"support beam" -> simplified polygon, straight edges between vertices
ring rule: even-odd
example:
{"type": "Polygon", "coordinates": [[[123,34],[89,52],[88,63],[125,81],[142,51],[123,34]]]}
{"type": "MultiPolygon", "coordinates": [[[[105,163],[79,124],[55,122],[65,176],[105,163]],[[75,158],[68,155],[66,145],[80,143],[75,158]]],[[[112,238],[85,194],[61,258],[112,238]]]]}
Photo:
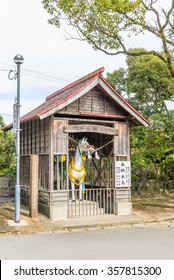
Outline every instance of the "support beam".
{"type": "Polygon", "coordinates": [[[99,169],[95,163],[94,159],[92,157],[92,162],[97,171],[99,176],[103,182],[105,187],[106,185],[107,187],[107,184],[105,180],[102,175],[102,174],[99,169]]]}
{"type": "Polygon", "coordinates": [[[111,135],[118,135],[118,129],[117,129],[110,127],[98,125],[91,125],[93,124],[88,125],[82,124],[84,125],[72,125],[64,126],[64,127],[63,131],[67,133],[82,133],[84,132],[97,133],[111,135]]]}
{"type": "Polygon", "coordinates": [[[31,219],[32,218],[37,217],[38,213],[38,183],[39,165],[39,156],[37,155],[31,155],[30,158],[30,205],[29,210],[31,219]]]}
{"type": "MultiPolygon", "coordinates": [[[[101,175],[106,168],[106,162],[105,162],[102,167],[100,171],[99,170],[98,175],[94,180],[93,185],[95,185],[99,178],[100,176],[101,178],[101,175]]],[[[109,157],[111,157],[113,153],[113,147],[108,156],[109,157]]]]}

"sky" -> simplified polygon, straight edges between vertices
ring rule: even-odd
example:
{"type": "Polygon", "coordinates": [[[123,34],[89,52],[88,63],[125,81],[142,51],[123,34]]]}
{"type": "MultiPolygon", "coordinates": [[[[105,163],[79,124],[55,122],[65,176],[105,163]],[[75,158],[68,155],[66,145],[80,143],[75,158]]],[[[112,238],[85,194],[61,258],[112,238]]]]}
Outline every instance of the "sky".
{"type": "MultiPolygon", "coordinates": [[[[110,56],[98,51],[94,51],[91,46],[84,42],[77,40],[65,40],[65,33],[66,25],[59,29],[53,26],[49,25],[47,21],[50,17],[44,9],[40,0],[0,0],[0,113],[3,117],[6,124],[12,122],[13,118],[13,105],[17,92],[17,83],[16,79],[10,80],[8,76],[10,70],[16,70],[16,65],[13,60],[16,54],[21,54],[24,58],[24,62],[21,66],[21,88],[20,92],[21,100],[21,116],[32,110],[44,101],[45,97],[58,90],[68,84],[92,72],[101,67],[105,67],[105,73],[114,71],[120,67],[126,67],[125,56],[110,56]]],[[[160,49],[160,44],[149,36],[142,37],[132,40],[130,47],[134,47],[139,46],[138,41],[142,43],[143,39],[143,47],[147,48],[156,48],[160,49]]],[[[9,77],[13,77],[14,71],[9,77]]]]}

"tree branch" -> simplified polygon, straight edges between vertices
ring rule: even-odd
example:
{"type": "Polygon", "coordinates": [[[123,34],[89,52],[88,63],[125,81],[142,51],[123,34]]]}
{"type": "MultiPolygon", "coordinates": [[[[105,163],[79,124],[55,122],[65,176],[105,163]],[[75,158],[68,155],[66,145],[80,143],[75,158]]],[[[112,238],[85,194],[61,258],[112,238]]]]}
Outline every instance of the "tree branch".
{"type": "MultiPolygon", "coordinates": [[[[166,17],[166,21],[162,27],[162,30],[164,30],[169,23],[170,21],[170,15],[172,14],[174,7],[174,0],[172,0],[172,4],[170,10],[169,9],[168,13],[164,13],[166,17]]],[[[165,12],[164,9],[163,12],[165,12]]]]}

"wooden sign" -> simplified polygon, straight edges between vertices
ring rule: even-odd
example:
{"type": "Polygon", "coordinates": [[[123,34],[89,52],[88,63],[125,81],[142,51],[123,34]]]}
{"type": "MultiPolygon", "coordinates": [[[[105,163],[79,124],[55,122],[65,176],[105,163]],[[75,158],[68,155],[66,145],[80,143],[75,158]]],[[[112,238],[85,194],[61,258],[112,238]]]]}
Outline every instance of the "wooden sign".
{"type": "Polygon", "coordinates": [[[116,161],[116,187],[130,187],[131,185],[131,165],[130,161],[116,161]]]}

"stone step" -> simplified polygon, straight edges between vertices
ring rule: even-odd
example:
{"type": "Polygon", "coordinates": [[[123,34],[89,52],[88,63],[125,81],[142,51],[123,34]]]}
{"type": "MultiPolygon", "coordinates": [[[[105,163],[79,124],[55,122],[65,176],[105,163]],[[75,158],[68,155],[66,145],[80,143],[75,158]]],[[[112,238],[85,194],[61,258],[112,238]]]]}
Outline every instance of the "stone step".
{"type": "Polygon", "coordinates": [[[87,216],[96,215],[103,215],[105,212],[103,208],[99,207],[99,203],[97,202],[82,200],[84,201],[77,200],[75,201],[69,201],[69,208],[68,206],[69,214],[68,212],[70,218],[71,217],[87,216]]]}
{"type": "Polygon", "coordinates": [[[92,209],[88,209],[82,210],[84,209],[79,209],[73,210],[69,209],[68,216],[69,218],[76,217],[92,216],[97,215],[101,215],[105,214],[104,209],[102,208],[100,209],[96,209],[98,210],[92,209]]]}

